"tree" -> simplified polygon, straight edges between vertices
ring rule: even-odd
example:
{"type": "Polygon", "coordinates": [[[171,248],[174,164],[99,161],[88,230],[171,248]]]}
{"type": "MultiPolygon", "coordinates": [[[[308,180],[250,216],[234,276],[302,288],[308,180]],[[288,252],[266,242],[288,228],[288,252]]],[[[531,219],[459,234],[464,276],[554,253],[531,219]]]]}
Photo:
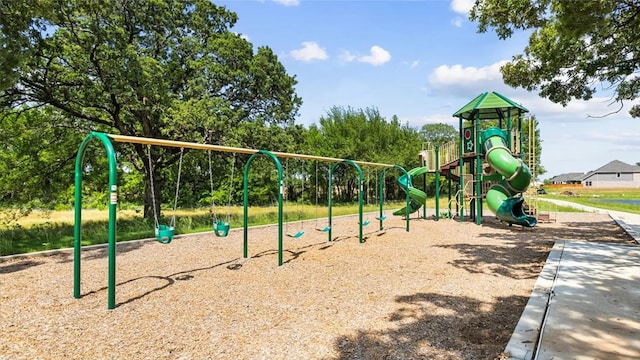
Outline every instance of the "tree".
{"type": "MultiPolygon", "coordinates": [[[[252,45],[239,35],[230,31],[237,19],[237,15],[206,0],[102,0],[14,0],[0,4],[0,105],[9,109],[48,106],[58,109],[66,115],[72,131],[85,132],[89,129],[135,136],[176,139],[221,144],[231,137],[228,132],[247,122],[259,122],[265,124],[292,124],[302,100],[294,93],[295,77],[287,75],[283,66],[269,47],[261,47],[254,53],[252,45]]],[[[145,145],[120,148],[137,170],[145,173],[145,217],[151,214],[150,178],[157,180],[156,188],[162,188],[162,170],[178,160],[179,149],[153,149],[149,163],[145,145]]],[[[160,207],[160,195],[156,194],[156,207],[160,207]]]]}
{"type": "MultiPolygon", "coordinates": [[[[66,126],[57,126],[65,122],[58,112],[50,108],[17,113],[5,116],[5,121],[0,122],[0,143],[2,147],[0,154],[0,199],[3,205],[34,207],[50,207],[55,203],[70,205],[70,201],[73,200],[72,177],[74,153],[66,150],[77,147],[82,138],[81,134],[69,131],[66,126]]],[[[89,169],[95,169],[101,166],[91,154],[96,149],[90,148],[87,156],[89,169]]],[[[91,187],[98,172],[88,171],[85,187],[91,187]]],[[[108,181],[103,177],[104,182],[108,181]]]]}
{"type": "MultiPolygon", "coordinates": [[[[500,39],[507,39],[517,30],[532,30],[528,45],[521,54],[515,56],[501,68],[505,83],[513,87],[523,87],[529,91],[540,90],[540,95],[565,106],[573,99],[589,100],[596,91],[596,83],[602,83],[605,88],[613,90],[613,100],[620,103],[635,100],[640,94],[640,79],[637,75],[640,69],[640,39],[636,36],[640,31],[640,4],[634,1],[607,0],[597,1],[571,0],[477,0],[470,13],[470,19],[478,22],[478,31],[483,32],[492,27],[500,39]]],[[[633,117],[640,117],[640,105],[634,105],[630,111],[633,117]]]]}
{"type": "Polygon", "coordinates": [[[458,131],[452,126],[447,124],[441,123],[437,123],[435,124],[426,124],[422,126],[421,131],[425,142],[431,143],[435,145],[442,145],[448,142],[456,140],[458,136],[458,131]]]}
{"type": "MultiPolygon", "coordinates": [[[[401,124],[397,116],[393,116],[390,120],[386,120],[376,108],[357,109],[334,106],[321,118],[318,125],[311,125],[307,134],[307,148],[315,155],[391,164],[399,164],[408,169],[419,164],[418,155],[421,145],[421,136],[417,130],[406,125],[401,124]]],[[[354,171],[346,167],[339,167],[334,175],[335,184],[341,184],[341,193],[337,196],[343,200],[352,200],[357,191],[357,183],[354,171]]],[[[389,192],[400,192],[399,188],[390,175],[387,188],[389,192]]],[[[365,176],[369,170],[370,185],[375,183],[375,169],[363,169],[365,176]]]]}

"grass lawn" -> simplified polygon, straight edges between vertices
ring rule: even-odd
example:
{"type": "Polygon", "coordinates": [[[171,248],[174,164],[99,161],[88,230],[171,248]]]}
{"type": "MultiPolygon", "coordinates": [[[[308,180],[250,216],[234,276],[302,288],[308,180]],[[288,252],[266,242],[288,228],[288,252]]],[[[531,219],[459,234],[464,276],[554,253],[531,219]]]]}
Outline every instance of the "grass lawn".
{"type": "MultiPolygon", "coordinates": [[[[0,228],[0,256],[73,247],[74,237],[74,210],[54,211],[34,210],[27,216],[0,228]]],[[[141,213],[131,210],[119,210],[117,214],[117,242],[146,238],[155,237],[154,219],[144,219],[141,213]]],[[[82,245],[100,244],[107,242],[108,226],[108,210],[84,209],[82,213],[82,245]]],[[[200,209],[177,209],[175,222],[176,234],[182,234],[211,231],[213,226],[213,217],[209,208],[200,209]]],[[[283,212],[283,222],[312,221],[316,218],[327,218],[328,208],[309,205],[285,204],[283,212]]],[[[278,223],[278,207],[249,207],[248,226],[253,226],[278,223]]],[[[231,228],[243,227],[243,207],[230,207],[228,211],[231,228]]],[[[358,213],[357,203],[347,205],[333,205],[332,217],[358,213]]],[[[173,210],[164,209],[159,224],[170,225],[173,215],[173,210]]],[[[383,205],[386,213],[402,207],[403,202],[388,202],[383,205]]],[[[227,207],[217,207],[217,220],[227,221],[227,207]]],[[[380,208],[375,205],[363,205],[363,212],[375,212],[380,208]]],[[[365,215],[367,220],[374,215],[365,215]]]]}
{"type": "MultiPolygon", "coordinates": [[[[14,254],[73,247],[73,232],[74,214],[73,210],[57,211],[48,211],[34,210],[27,216],[0,228],[0,256],[14,254]]],[[[549,194],[539,196],[571,201],[585,205],[606,209],[630,212],[640,214],[640,206],[598,201],[602,199],[640,199],[640,189],[622,190],[605,189],[601,190],[571,188],[571,196],[561,189],[549,191],[549,194]]],[[[144,219],[141,213],[131,210],[119,210],[117,222],[118,241],[124,241],[154,237],[154,219],[144,219]]],[[[82,211],[82,245],[100,244],[107,241],[107,224],[108,212],[104,210],[87,209],[82,211]]],[[[177,209],[176,214],[176,234],[212,231],[213,218],[209,208],[201,209],[177,209]]],[[[326,218],[328,208],[309,205],[285,204],[283,222],[312,221],[317,218],[326,218]]],[[[252,226],[277,223],[277,207],[250,207],[248,223],[252,226]]],[[[243,227],[243,207],[238,206],[228,209],[231,228],[243,227]]],[[[332,206],[332,216],[356,214],[359,208],[356,204],[339,205],[332,206]]],[[[538,201],[538,211],[567,212],[579,211],[573,208],[557,206],[543,201],[538,201]]],[[[388,202],[383,205],[386,214],[404,206],[404,202],[388,202]]],[[[162,211],[161,224],[170,224],[173,212],[168,209],[162,211]]],[[[227,221],[227,207],[218,207],[218,220],[227,221]]],[[[363,212],[375,212],[379,210],[376,204],[363,205],[363,212]]],[[[435,207],[434,199],[430,197],[427,201],[427,208],[431,209],[435,207]]],[[[446,201],[441,200],[440,211],[446,211],[446,201]]],[[[371,215],[365,215],[367,220],[371,215]]]]}
{"type": "Polygon", "coordinates": [[[605,189],[583,188],[560,188],[558,189],[547,189],[547,195],[541,195],[541,198],[546,198],[562,200],[574,202],[579,204],[603,209],[640,214],[640,205],[634,204],[626,204],[621,201],[635,200],[636,201],[640,200],[640,188],[636,189],[605,189]]]}

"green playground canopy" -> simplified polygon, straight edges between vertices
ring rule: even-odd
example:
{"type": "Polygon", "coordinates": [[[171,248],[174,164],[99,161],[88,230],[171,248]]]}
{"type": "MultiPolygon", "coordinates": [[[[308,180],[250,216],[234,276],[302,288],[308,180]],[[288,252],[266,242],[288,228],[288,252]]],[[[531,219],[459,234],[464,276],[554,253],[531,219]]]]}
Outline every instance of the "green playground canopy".
{"type": "Polygon", "coordinates": [[[503,119],[507,118],[510,110],[517,109],[517,112],[511,114],[530,112],[525,107],[496,92],[484,92],[476,97],[455,113],[452,116],[461,118],[468,120],[475,120],[473,119],[488,120],[503,119]]]}

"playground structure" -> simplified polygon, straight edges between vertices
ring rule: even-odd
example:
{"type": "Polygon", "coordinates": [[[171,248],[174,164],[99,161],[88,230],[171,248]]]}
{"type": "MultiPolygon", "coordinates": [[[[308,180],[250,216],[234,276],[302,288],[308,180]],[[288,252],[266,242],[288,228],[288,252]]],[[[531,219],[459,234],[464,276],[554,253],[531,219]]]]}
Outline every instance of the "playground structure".
{"type": "MultiPolygon", "coordinates": [[[[334,170],[342,163],[352,167],[357,171],[359,180],[358,195],[359,243],[364,242],[363,231],[363,191],[363,173],[360,165],[383,168],[380,175],[379,190],[382,195],[385,174],[388,169],[399,169],[403,174],[404,179],[410,180],[410,176],[402,166],[344,159],[298,154],[204,144],[92,132],[86,136],[80,145],[76,158],[75,169],[74,241],[74,298],[80,298],[81,260],[82,194],[83,159],[86,148],[94,138],[99,140],[105,148],[108,160],[109,174],[108,241],[108,309],[115,309],[116,227],[118,194],[116,156],[113,142],[129,143],[180,148],[180,161],[172,225],[160,225],[155,213],[156,237],[159,242],[167,244],[173,239],[175,227],[175,209],[177,202],[183,150],[187,148],[222,152],[251,154],[244,167],[243,180],[243,257],[248,259],[248,181],[250,165],[257,156],[265,156],[273,161],[278,173],[278,266],[283,265],[283,168],[279,158],[293,158],[329,162],[333,163],[329,171],[328,202],[328,226],[322,230],[328,233],[328,240],[332,242],[332,179],[334,170]]],[[[411,196],[410,191],[406,191],[406,205],[404,209],[406,221],[406,232],[411,228],[409,224],[412,198],[415,202],[415,193],[411,196]]],[[[213,225],[216,236],[225,236],[230,224],[216,220],[213,225]]],[[[379,229],[383,231],[383,214],[384,196],[379,196],[379,229]]],[[[153,190],[153,178],[151,184],[153,190]]]]}
{"type": "Polygon", "coordinates": [[[479,95],[452,115],[459,119],[459,139],[443,145],[427,145],[420,154],[421,162],[429,171],[436,174],[435,216],[437,221],[440,216],[453,217],[452,207],[455,203],[458,219],[463,222],[465,215],[465,209],[469,208],[471,218],[481,225],[483,200],[487,201],[488,208],[502,221],[527,227],[534,227],[538,221],[529,207],[529,215],[525,210],[523,193],[527,191],[532,178],[532,172],[523,159],[523,140],[522,123],[523,115],[528,112],[526,108],[495,92],[486,92],[479,95]],[[444,176],[448,182],[448,212],[440,214],[440,176],[444,176]],[[481,121],[497,121],[497,125],[482,129],[481,121]],[[483,166],[483,157],[488,166],[483,166]],[[451,196],[455,187],[455,197],[451,196]]]}

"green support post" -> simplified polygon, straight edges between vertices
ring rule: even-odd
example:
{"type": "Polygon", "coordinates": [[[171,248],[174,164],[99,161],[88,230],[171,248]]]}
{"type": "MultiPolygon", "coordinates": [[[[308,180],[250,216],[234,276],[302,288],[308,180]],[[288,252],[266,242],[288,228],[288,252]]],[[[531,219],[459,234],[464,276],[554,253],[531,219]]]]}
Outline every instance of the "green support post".
{"type": "Polygon", "coordinates": [[[332,241],[332,232],[333,228],[332,221],[332,183],[333,173],[335,169],[339,164],[344,163],[348,164],[352,166],[357,170],[359,179],[358,195],[359,211],[359,242],[364,244],[363,231],[363,197],[362,193],[363,187],[363,174],[361,169],[358,164],[351,160],[345,159],[340,162],[336,162],[331,166],[329,174],[328,191],[328,228],[329,226],[328,237],[329,241],[332,241]]]}
{"type": "Polygon", "coordinates": [[[244,246],[243,257],[248,259],[248,173],[251,162],[259,155],[264,155],[270,158],[276,165],[278,173],[278,266],[283,265],[283,175],[282,166],[279,160],[272,152],[265,150],[260,150],[249,157],[244,169],[243,180],[243,220],[244,246]]]}
{"type": "Polygon", "coordinates": [[[464,136],[463,131],[463,119],[461,115],[459,118],[459,180],[459,186],[458,201],[460,205],[459,210],[459,221],[464,221],[464,193],[463,195],[464,190],[463,167],[464,167],[463,148],[464,144],[463,143],[464,136]]]}
{"type": "Polygon", "coordinates": [[[475,185],[474,194],[475,203],[476,211],[476,224],[481,226],[482,208],[482,186],[481,182],[482,170],[482,162],[481,153],[480,149],[482,145],[480,139],[480,120],[476,118],[475,123],[475,155],[476,153],[474,168],[475,172],[474,179],[475,180],[473,185],[475,185]]]}
{"type": "MultiPolygon", "coordinates": [[[[423,150],[422,155],[422,162],[421,166],[425,167],[426,169],[427,165],[427,160],[428,152],[423,150]]],[[[428,171],[423,174],[423,190],[426,195],[427,189],[427,175],[428,171]]],[[[425,198],[425,202],[423,205],[423,214],[422,218],[425,219],[427,218],[427,214],[426,197],[425,198]]]]}
{"type": "Polygon", "coordinates": [[[511,134],[513,125],[512,126],[511,108],[509,108],[507,112],[507,129],[506,133],[508,134],[507,141],[507,148],[508,146],[510,152],[513,147],[511,134]]]}
{"type": "Polygon", "coordinates": [[[107,153],[109,172],[109,207],[108,230],[108,309],[114,309],[115,307],[116,238],[117,172],[117,164],[115,152],[112,143],[107,134],[95,132],[91,132],[82,142],[77,153],[75,165],[74,216],[74,298],[81,298],[81,231],[82,219],[81,215],[82,209],[82,167],[84,153],[90,141],[94,138],[99,139],[103,144],[107,153]]]}
{"type": "MultiPolygon", "coordinates": [[[[524,155],[522,143],[523,143],[522,119],[522,113],[520,109],[518,109],[518,121],[519,141],[519,157],[524,160],[524,155]]],[[[534,134],[535,132],[535,122],[533,128],[534,134]]],[[[529,121],[534,121],[531,117],[529,121]]],[[[529,136],[533,136],[530,133],[529,136]]],[[[534,181],[535,179],[535,173],[534,175],[534,181]]],[[[531,164],[527,164],[530,165],[531,167],[531,164]]]]}
{"type": "MultiPolygon", "coordinates": [[[[435,145],[435,189],[436,187],[435,194],[435,220],[438,221],[439,219],[439,195],[440,184],[439,155],[439,145],[435,145]]],[[[426,173],[425,176],[426,178],[426,173]]]]}
{"type": "MultiPolygon", "coordinates": [[[[409,232],[410,230],[410,206],[411,200],[410,195],[408,189],[405,193],[405,209],[406,231],[409,232]]],[[[398,165],[393,165],[392,169],[393,168],[397,169],[401,171],[407,179],[409,179],[409,175],[407,171],[402,166],[398,165]]],[[[380,180],[380,189],[382,192],[382,185],[385,178],[386,171],[392,168],[386,168],[381,171],[380,180]]],[[[380,208],[379,212],[382,216],[383,208],[383,202],[381,198],[380,204],[380,208]]],[[[381,219],[380,222],[380,230],[383,230],[383,224],[381,219]]]]}
{"type": "Polygon", "coordinates": [[[382,231],[383,229],[383,215],[384,193],[384,185],[386,169],[383,169],[381,172],[378,183],[379,189],[378,193],[380,194],[379,197],[379,230],[382,231]]]}
{"type": "Polygon", "coordinates": [[[451,197],[452,187],[452,183],[451,179],[447,179],[448,185],[448,212],[449,218],[450,218],[454,217],[452,216],[451,197]]]}

